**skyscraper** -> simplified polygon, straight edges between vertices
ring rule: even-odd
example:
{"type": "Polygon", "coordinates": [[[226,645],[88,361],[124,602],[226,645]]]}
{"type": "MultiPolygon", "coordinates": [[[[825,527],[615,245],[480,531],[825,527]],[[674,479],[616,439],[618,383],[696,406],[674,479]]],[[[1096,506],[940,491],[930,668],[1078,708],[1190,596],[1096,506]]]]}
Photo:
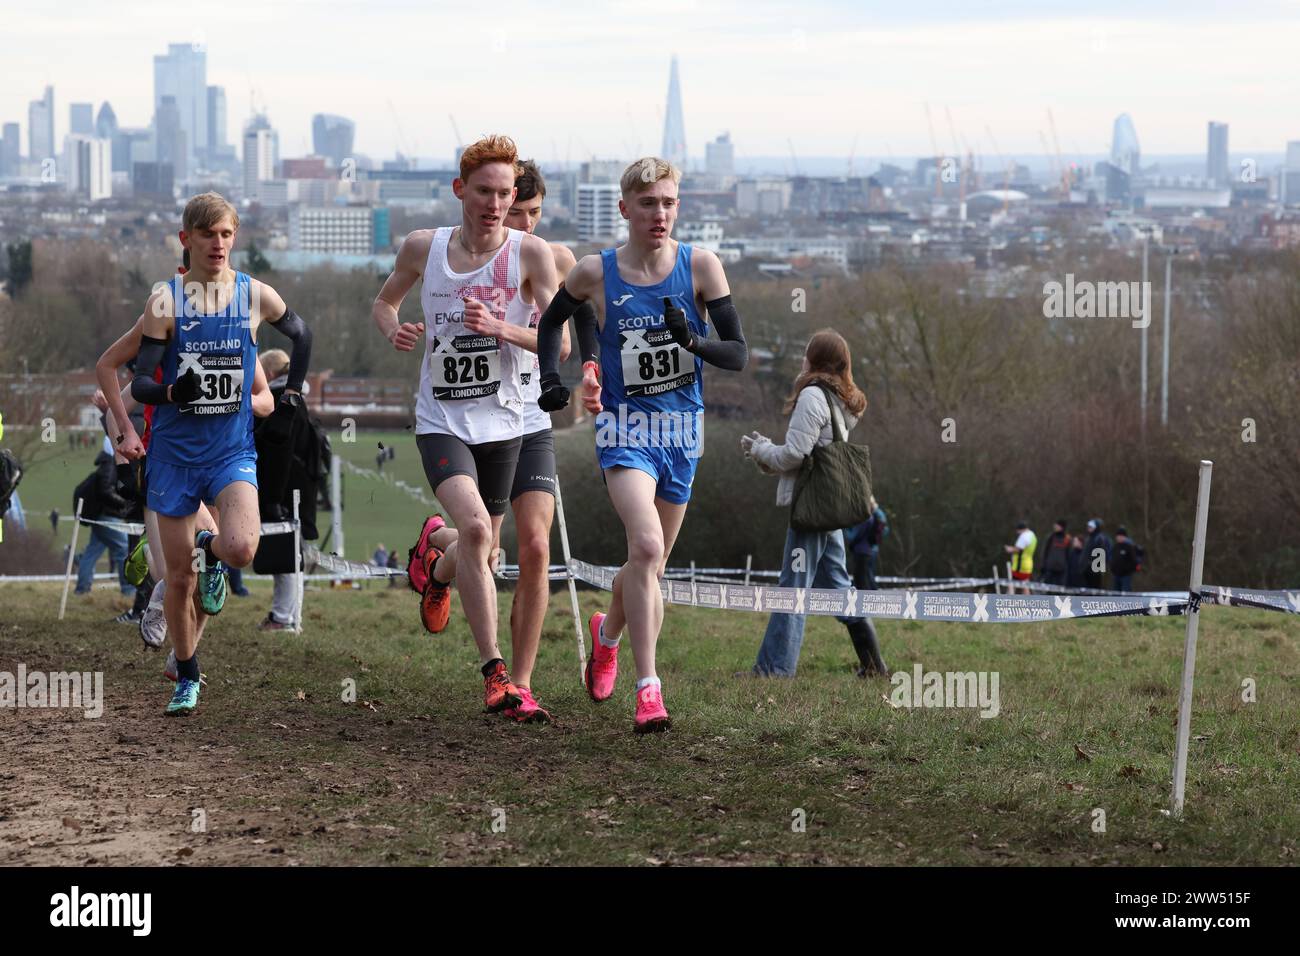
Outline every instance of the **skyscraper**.
{"type": "Polygon", "coordinates": [[[726,178],[734,176],[734,147],[731,141],[729,133],[723,133],[714,141],[706,144],[706,171],[710,177],[726,178]]]}
{"type": "Polygon", "coordinates": [[[677,58],[674,54],[671,63],[661,158],[666,159],[680,169],[684,170],[687,156],[677,58]]]}
{"type": "Polygon", "coordinates": [[[1128,114],[1124,112],[1114,120],[1111,155],[1111,164],[1115,166],[1131,177],[1136,177],[1140,170],[1140,148],[1134,124],[1128,114]]]}
{"type": "Polygon", "coordinates": [[[185,182],[190,168],[189,161],[191,154],[188,135],[183,127],[181,114],[174,96],[165,95],[156,109],[154,123],[155,151],[156,162],[166,164],[172,166],[175,182],[185,182]]]}
{"type": "Polygon", "coordinates": [[[343,117],[330,114],[314,114],[312,122],[313,150],[314,154],[328,158],[333,166],[340,166],[345,159],[353,155],[353,148],[355,125],[352,121],[343,117]]]}
{"type": "Polygon", "coordinates": [[[95,136],[102,139],[112,140],[117,132],[118,126],[116,115],[110,104],[104,100],[96,116],[95,125],[95,136]]]}
{"type": "Polygon", "coordinates": [[[20,138],[20,128],[19,123],[4,123],[2,137],[0,137],[0,176],[9,175],[18,175],[21,167],[20,138]]]}
{"type": "Polygon", "coordinates": [[[112,193],[111,144],[106,140],[80,134],[71,134],[66,137],[64,151],[68,190],[78,196],[93,201],[109,198],[112,193]]]}
{"type": "Polygon", "coordinates": [[[273,179],[275,175],[275,168],[278,163],[278,136],[264,114],[256,114],[245,127],[243,138],[243,174],[244,196],[249,199],[257,199],[259,194],[259,183],[273,179]]]}
{"type": "MultiPolygon", "coordinates": [[[[206,52],[200,44],[181,43],[168,45],[168,54],[154,56],[154,97],[155,111],[161,106],[165,97],[172,97],[176,106],[180,128],[185,134],[188,152],[185,166],[190,169],[193,163],[206,161],[208,146],[208,100],[206,78],[206,52]]],[[[186,177],[178,165],[175,169],[176,180],[183,181],[186,177]]]]}
{"type": "Polygon", "coordinates": [[[1228,124],[1210,121],[1208,125],[1207,152],[1207,178],[1213,185],[1223,187],[1229,185],[1228,156],[1228,124]]]}
{"type": "Polygon", "coordinates": [[[207,137],[209,154],[215,157],[225,152],[227,148],[227,129],[226,98],[223,86],[207,86],[206,91],[206,109],[207,137]]]}
{"type": "Polygon", "coordinates": [[[69,107],[70,126],[69,131],[72,135],[94,136],[94,116],[93,103],[72,103],[69,107]]]}
{"type": "Polygon", "coordinates": [[[46,86],[42,99],[31,101],[29,108],[29,159],[38,163],[54,156],[54,94],[52,86],[46,86]]]}

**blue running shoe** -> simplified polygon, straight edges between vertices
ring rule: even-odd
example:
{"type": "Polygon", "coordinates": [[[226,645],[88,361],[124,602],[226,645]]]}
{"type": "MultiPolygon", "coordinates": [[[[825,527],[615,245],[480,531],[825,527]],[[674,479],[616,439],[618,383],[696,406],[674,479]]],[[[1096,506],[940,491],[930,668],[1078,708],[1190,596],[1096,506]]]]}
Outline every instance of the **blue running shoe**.
{"type": "Polygon", "coordinates": [[[200,682],[182,679],[176,683],[173,696],[165,710],[165,716],[188,716],[197,706],[200,690],[200,682]]]}
{"type": "MultiPolygon", "coordinates": [[[[226,569],[223,563],[216,561],[212,566],[199,572],[197,584],[202,609],[208,616],[214,616],[220,613],[226,600],[226,569]]],[[[203,544],[214,536],[211,531],[201,530],[196,533],[195,546],[197,550],[202,550],[203,544]]]]}

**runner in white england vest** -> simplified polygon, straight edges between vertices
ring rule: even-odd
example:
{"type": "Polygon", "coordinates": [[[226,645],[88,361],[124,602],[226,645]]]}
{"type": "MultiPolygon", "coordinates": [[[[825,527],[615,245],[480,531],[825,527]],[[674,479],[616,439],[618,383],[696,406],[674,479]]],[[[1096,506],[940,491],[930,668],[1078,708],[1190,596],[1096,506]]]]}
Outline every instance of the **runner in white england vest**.
{"type": "Polygon", "coordinates": [[[505,136],[488,136],[465,149],[453,191],[464,207],[460,226],[411,232],[401,244],[394,268],[372,306],[372,320],[398,351],[411,351],[422,337],[426,342],[416,406],[417,440],[429,486],[455,526],[454,539],[442,549],[451,532],[421,533],[414,556],[427,578],[421,601],[421,620],[432,634],[448,625],[451,580],[458,580],[465,614],[481,657],[487,710],[495,712],[520,706],[525,697],[511,679],[498,649],[496,588],[488,561],[506,509],[524,431],[519,354],[512,345],[536,351],[536,332],[527,326],[532,307],[547,308],[558,284],[550,250],[544,241],[508,228],[504,218],[514,199],[518,165],[515,144],[505,136]],[[401,322],[398,313],[404,297],[420,282],[424,322],[401,322]]]}

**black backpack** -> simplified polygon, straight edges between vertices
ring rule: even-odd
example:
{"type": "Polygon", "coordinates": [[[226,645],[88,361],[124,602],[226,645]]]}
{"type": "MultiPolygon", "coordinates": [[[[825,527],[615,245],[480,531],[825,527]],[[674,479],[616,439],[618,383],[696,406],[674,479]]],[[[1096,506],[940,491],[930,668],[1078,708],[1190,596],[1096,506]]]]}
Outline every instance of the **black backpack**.
{"type": "Polygon", "coordinates": [[[9,449],[0,449],[0,518],[6,515],[11,505],[12,495],[20,482],[23,474],[23,469],[20,461],[9,449]]]}

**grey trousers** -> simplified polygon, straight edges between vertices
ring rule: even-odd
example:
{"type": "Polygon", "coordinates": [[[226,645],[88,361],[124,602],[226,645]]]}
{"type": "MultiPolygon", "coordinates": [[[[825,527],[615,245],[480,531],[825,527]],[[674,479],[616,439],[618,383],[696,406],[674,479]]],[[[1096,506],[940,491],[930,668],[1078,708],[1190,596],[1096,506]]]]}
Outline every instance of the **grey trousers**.
{"type": "Polygon", "coordinates": [[[295,574],[290,573],[273,575],[273,587],[272,604],[269,615],[278,623],[283,624],[292,624],[297,620],[298,612],[298,597],[295,574]]]}

